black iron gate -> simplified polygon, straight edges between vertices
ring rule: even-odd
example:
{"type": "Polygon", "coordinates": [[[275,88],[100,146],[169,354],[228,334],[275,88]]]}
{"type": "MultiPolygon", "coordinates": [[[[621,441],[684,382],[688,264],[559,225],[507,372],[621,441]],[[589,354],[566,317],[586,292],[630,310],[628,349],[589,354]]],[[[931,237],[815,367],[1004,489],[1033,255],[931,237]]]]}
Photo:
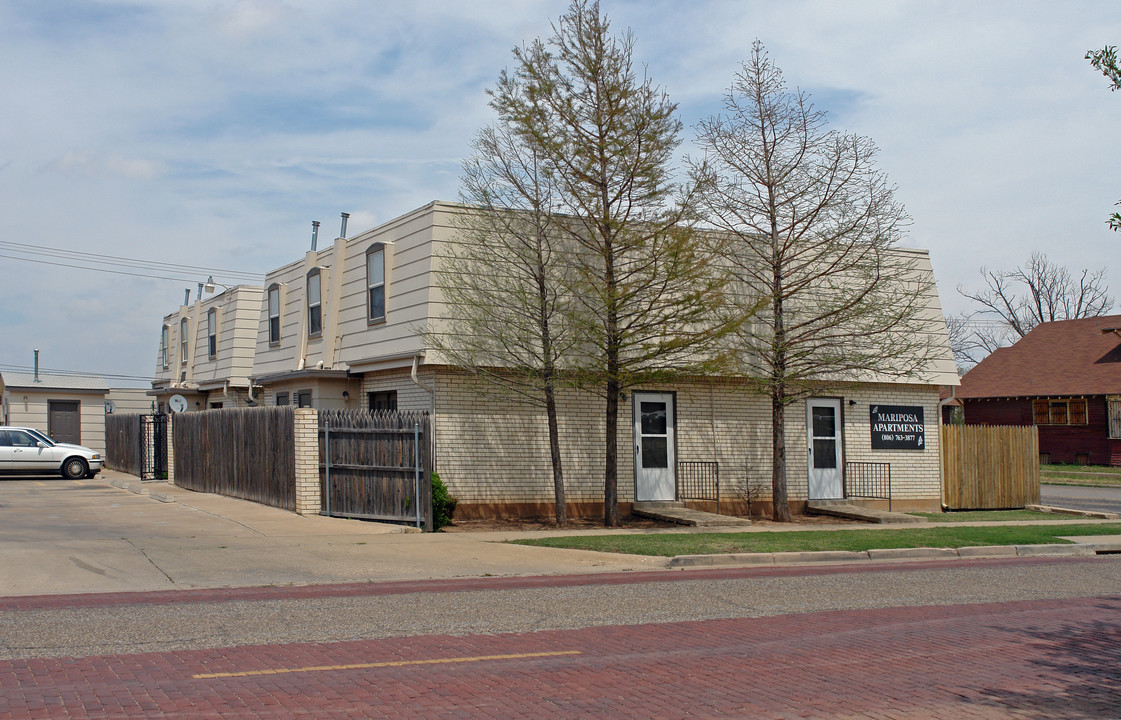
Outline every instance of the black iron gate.
{"type": "Polygon", "coordinates": [[[142,481],[155,480],[166,480],[168,476],[167,458],[168,454],[167,429],[168,415],[160,413],[152,415],[140,415],[139,432],[140,476],[142,481]]]}

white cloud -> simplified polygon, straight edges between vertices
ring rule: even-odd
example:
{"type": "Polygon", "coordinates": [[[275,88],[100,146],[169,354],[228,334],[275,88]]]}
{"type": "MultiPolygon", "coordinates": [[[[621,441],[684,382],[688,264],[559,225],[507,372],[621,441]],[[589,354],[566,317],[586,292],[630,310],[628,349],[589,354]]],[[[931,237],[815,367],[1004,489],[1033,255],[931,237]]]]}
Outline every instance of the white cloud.
{"type": "MultiPolygon", "coordinates": [[[[52,3],[0,4],[0,90],[8,110],[0,129],[0,193],[6,209],[3,239],[106,254],[261,272],[299,258],[309,244],[311,219],[320,219],[333,237],[341,210],[351,212],[350,235],[436,199],[456,199],[459,165],[477,128],[493,119],[484,91],[511,60],[510,48],[547,32],[566,0],[388,3],[245,0],[225,4],[170,0],[159,3],[105,2],[55,10],[52,3]]],[[[1121,13],[1113,1],[1058,5],[1046,2],[773,2],[729,0],[601,0],[616,29],[634,29],[637,58],[679,103],[687,125],[720,108],[720,96],[756,37],[764,42],[792,85],[811,91],[842,127],[877,140],[882,162],[915,220],[909,244],[930,248],[945,306],[961,307],[953,287],[974,282],[979,266],[1012,267],[1038,248],[1075,267],[1107,265],[1115,288],[1121,287],[1121,238],[1103,223],[1121,193],[1121,150],[1115,143],[1121,100],[1081,57],[1089,49],[1121,41],[1121,13]]],[[[51,367],[145,374],[153,369],[160,318],[182,300],[183,283],[105,275],[0,259],[0,364],[24,364],[34,343],[51,353],[51,367]]]]}
{"type": "Polygon", "coordinates": [[[137,158],[128,158],[116,155],[103,156],[98,153],[86,150],[69,152],[48,162],[45,168],[64,174],[77,174],[90,178],[96,178],[110,176],[138,180],[152,180],[163,174],[166,168],[163,163],[137,158]]]}

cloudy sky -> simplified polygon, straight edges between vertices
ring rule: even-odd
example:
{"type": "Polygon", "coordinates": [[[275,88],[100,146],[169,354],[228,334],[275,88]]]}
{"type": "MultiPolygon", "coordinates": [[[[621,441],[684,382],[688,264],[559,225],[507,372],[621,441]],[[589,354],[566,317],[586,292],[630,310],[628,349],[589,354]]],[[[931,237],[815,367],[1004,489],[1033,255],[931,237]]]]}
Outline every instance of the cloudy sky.
{"type": "MultiPolygon", "coordinates": [[[[44,368],[146,378],[155,371],[161,317],[177,308],[185,291],[212,272],[219,283],[234,284],[301,257],[309,245],[311,220],[322,220],[325,238],[338,233],[340,211],[351,212],[350,235],[432,201],[457,199],[459,167],[475,131],[493,119],[485,95],[517,44],[548,33],[565,0],[454,1],[308,0],[0,0],[0,209],[0,370],[27,367],[39,347],[44,368]],[[96,272],[104,256],[159,263],[120,265],[134,276],[96,272]]],[[[837,128],[872,137],[881,148],[880,161],[913,219],[908,245],[930,249],[944,307],[952,312],[969,308],[955,288],[979,286],[979,267],[1012,268],[1038,249],[1074,269],[1105,267],[1115,294],[1121,294],[1121,234],[1109,231],[1104,221],[1121,195],[1121,98],[1083,58],[1087,50],[1121,42],[1121,3],[1103,2],[766,2],[723,0],[601,0],[616,30],[633,29],[638,60],[677,103],[687,130],[681,152],[688,153],[694,122],[720,109],[722,92],[758,37],[791,83],[809,93],[837,128]]]]}

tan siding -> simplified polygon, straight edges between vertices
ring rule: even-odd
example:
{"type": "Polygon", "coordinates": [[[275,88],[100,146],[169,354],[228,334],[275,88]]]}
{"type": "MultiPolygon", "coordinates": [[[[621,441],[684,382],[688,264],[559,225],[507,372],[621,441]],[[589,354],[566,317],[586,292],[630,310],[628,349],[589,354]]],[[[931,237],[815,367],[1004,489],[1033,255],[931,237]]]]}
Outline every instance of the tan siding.
{"type": "Polygon", "coordinates": [[[102,453],[105,452],[104,417],[104,395],[87,393],[71,393],[64,390],[36,392],[25,391],[17,388],[9,392],[9,424],[15,426],[26,426],[36,428],[43,432],[48,432],[48,400],[79,401],[80,423],[80,444],[102,453]],[[23,397],[28,397],[25,403],[23,397]]]}
{"type": "Polygon", "coordinates": [[[144,389],[126,388],[111,388],[107,398],[115,403],[115,413],[121,414],[134,413],[143,414],[150,413],[154,398],[148,395],[144,389]]]}

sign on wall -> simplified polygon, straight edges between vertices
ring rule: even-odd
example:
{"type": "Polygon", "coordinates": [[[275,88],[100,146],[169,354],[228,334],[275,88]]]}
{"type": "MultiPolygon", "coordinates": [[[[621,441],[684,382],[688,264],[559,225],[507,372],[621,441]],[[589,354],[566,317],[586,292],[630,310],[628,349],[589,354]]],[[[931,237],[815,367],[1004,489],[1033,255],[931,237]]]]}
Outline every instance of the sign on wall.
{"type": "Polygon", "coordinates": [[[924,411],[922,406],[900,406],[871,404],[870,409],[871,449],[925,449],[924,411]]]}

